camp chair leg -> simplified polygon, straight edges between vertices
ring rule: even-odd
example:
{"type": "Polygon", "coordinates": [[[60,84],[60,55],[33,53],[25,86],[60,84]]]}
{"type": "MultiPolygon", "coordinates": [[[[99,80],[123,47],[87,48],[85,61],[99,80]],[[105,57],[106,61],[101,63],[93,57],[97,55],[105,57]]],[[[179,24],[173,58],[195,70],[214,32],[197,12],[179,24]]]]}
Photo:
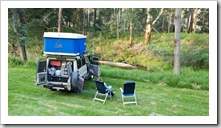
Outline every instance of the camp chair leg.
{"type": "Polygon", "coordinates": [[[111,100],[112,98],[111,91],[109,91],[108,94],[110,98],[111,100]]]}
{"type": "Polygon", "coordinates": [[[93,100],[94,101],[98,93],[98,91],[97,91],[93,100]]]}
{"type": "Polygon", "coordinates": [[[104,100],[103,105],[105,103],[108,95],[108,93],[107,93],[104,100]]]}
{"type": "Polygon", "coordinates": [[[136,96],[134,93],[134,98],[137,106],[137,101],[136,96]]]}
{"type": "Polygon", "coordinates": [[[93,100],[93,101],[97,100],[103,102],[103,105],[105,103],[108,96],[108,93],[104,94],[101,94],[97,91],[93,100]],[[104,99],[98,98],[97,99],[97,95],[105,96],[104,99]]]}
{"type": "Polygon", "coordinates": [[[122,94],[122,99],[123,105],[124,107],[124,98],[122,94]]]}

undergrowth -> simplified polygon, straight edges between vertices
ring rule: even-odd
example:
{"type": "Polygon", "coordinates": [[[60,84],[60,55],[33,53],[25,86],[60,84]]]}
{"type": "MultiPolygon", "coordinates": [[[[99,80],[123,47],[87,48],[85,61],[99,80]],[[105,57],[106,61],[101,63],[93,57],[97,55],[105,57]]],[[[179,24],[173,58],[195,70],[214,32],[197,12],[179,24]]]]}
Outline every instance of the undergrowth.
{"type": "MultiPolygon", "coordinates": [[[[87,43],[89,51],[93,54],[100,57],[101,60],[105,60],[110,61],[127,63],[132,65],[146,67],[150,70],[159,70],[159,68],[164,70],[173,68],[173,63],[174,54],[173,56],[174,48],[174,44],[173,42],[174,34],[170,33],[163,33],[161,34],[153,33],[151,37],[151,42],[147,45],[144,44],[144,37],[134,37],[133,43],[131,45],[128,38],[115,39],[105,39],[101,37],[89,39],[87,43]]],[[[209,36],[206,34],[191,34],[181,33],[180,48],[180,62],[181,66],[189,66],[195,69],[209,69],[209,36]]]]}

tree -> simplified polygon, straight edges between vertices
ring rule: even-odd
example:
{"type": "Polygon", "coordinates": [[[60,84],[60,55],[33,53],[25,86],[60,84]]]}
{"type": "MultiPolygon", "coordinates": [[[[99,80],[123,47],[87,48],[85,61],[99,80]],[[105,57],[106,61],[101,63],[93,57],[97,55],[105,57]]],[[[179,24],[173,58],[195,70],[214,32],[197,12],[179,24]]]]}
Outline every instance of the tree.
{"type": "Polygon", "coordinates": [[[202,33],[205,32],[209,32],[209,9],[207,8],[202,8],[200,9],[199,10],[198,19],[199,19],[197,23],[200,27],[202,33]]]}
{"type": "Polygon", "coordinates": [[[132,37],[133,33],[133,24],[131,19],[130,22],[130,48],[132,45],[133,39],[133,35],[132,37]]]}
{"type": "Polygon", "coordinates": [[[62,8],[59,8],[58,19],[58,32],[61,32],[62,24],[62,8]]]}
{"type": "Polygon", "coordinates": [[[94,10],[94,22],[93,27],[96,31],[95,27],[96,23],[96,13],[97,9],[95,7],[94,10]]]}
{"type": "Polygon", "coordinates": [[[193,17],[193,12],[191,8],[189,8],[188,11],[188,16],[186,28],[186,33],[188,33],[192,31],[193,17]]]}
{"type": "Polygon", "coordinates": [[[26,48],[25,46],[26,32],[26,28],[25,30],[26,25],[24,24],[26,24],[25,19],[25,9],[10,8],[10,10],[12,14],[12,18],[14,33],[16,34],[18,43],[19,45],[20,51],[20,55],[22,60],[25,61],[27,60],[26,48]]]}
{"type": "Polygon", "coordinates": [[[119,20],[120,14],[120,8],[117,8],[116,11],[117,11],[116,14],[116,28],[117,38],[119,38],[119,26],[120,18],[119,20]]]}
{"type": "Polygon", "coordinates": [[[148,44],[150,42],[151,34],[151,33],[153,26],[162,14],[164,9],[163,7],[160,12],[153,22],[151,22],[150,8],[147,8],[146,16],[147,15],[146,25],[145,40],[145,44],[148,44]]]}
{"type": "Polygon", "coordinates": [[[174,73],[175,75],[179,75],[180,73],[180,39],[181,23],[181,18],[180,20],[181,16],[180,10],[181,9],[177,8],[175,14],[175,30],[174,45],[174,73]]]}
{"type": "Polygon", "coordinates": [[[132,22],[133,18],[132,20],[133,16],[133,8],[131,9],[132,13],[132,16],[130,20],[130,47],[132,47],[133,37],[133,20],[132,22]]]}
{"type": "Polygon", "coordinates": [[[169,16],[168,21],[168,33],[170,33],[171,26],[172,22],[172,18],[174,13],[174,10],[173,9],[169,9],[168,14],[169,12],[169,14],[168,18],[169,16]]]}
{"type": "Polygon", "coordinates": [[[194,15],[193,22],[194,20],[193,25],[194,33],[196,33],[196,29],[198,16],[198,9],[197,7],[194,11],[194,15]]]}

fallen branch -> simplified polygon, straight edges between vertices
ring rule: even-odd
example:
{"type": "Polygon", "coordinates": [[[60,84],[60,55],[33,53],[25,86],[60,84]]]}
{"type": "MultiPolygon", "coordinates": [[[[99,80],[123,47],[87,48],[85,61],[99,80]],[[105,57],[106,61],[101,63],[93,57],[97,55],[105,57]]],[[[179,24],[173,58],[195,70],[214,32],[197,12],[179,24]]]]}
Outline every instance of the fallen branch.
{"type": "Polygon", "coordinates": [[[128,64],[117,62],[103,61],[99,61],[100,64],[104,64],[118,67],[125,68],[133,68],[131,69],[137,68],[135,66],[128,64]]]}

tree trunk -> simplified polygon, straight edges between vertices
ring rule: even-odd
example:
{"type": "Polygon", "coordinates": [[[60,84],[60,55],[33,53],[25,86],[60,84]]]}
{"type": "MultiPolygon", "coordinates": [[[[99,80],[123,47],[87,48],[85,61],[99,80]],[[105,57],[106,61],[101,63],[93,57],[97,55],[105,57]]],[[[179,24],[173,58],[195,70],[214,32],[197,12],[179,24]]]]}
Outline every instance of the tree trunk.
{"type": "Polygon", "coordinates": [[[84,9],[82,9],[82,34],[85,34],[85,20],[84,9]]]}
{"type": "Polygon", "coordinates": [[[120,11],[118,7],[116,14],[116,26],[117,38],[119,38],[119,15],[120,11]]]}
{"type": "Polygon", "coordinates": [[[93,27],[95,31],[96,29],[95,30],[96,21],[96,8],[94,8],[94,22],[93,27]]]}
{"type": "Polygon", "coordinates": [[[26,36],[22,27],[24,27],[25,23],[25,18],[24,20],[25,13],[24,15],[21,9],[13,9],[15,8],[11,9],[12,14],[13,24],[14,31],[17,37],[17,40],[19,44],[20,50],[20,56],[23,61],[26,61],[27,59],[26,49],[25,44],[25,38],[26,36]]]}
{"type": "Polygon", "coordinates": [[[62,8],[59,8],[58,19],[58,32],[61,32],[61,24],[62,20],[61,22],[62,18],[62,8]]]}
{"type": "Polygon", "coordinates": [[[19,42],[20,51],[20,55],[23,61],[27,60],[26,47],[24,43],[25,42],[19,42]]]}
{"type": "Polygon", "coordinates": [[[124,30],[123,28],[124,32],[125,34],[126,26],[126,19],[124,17],[124,30]]]}
{"type": "Polygon", "coordinates": [[[150,8],[147,8],[147,15],[146,26],[145,39],[145,44],[148,44],[150,41],[151,33],[152,27],[150,19],[151,15],[150,17],[150,8]]]}
{"type": "Polygon", "coordinates": [[[180,19],[181,21],[181,34],[183,31],[183,25],[184,27],[183,23],[185,23],[181,20],[184,19],[184,9],[181,8],[180,11],[181,15],[180,13],[181,17],[180,19]]]}
{"type": "Polygon", "coordinates": [[[90,11],[88,7],[87,12],[87,28],[90,28],[90,11]]]}
{"type": "Polygon", "coordinates": [[[171,19],[172,21],[173,12],[172,8],[169,16],[168,25],[168,33],[170,33],[171,25],[171,21],[172,23],[171,19]]]}
{"type": "Polygon", "coordinates": [[[123,68],[132,69],[137,68],[135,66],[128,64],[117,62],[103,61],[97,61],[101,64],[104,64],[117,67],[123,68]]]}
{"type": "Polygon", "coordinates": [[[178,8],[176,9],[175,18],[175,30],[174,45],[174,73],[175,75],[179,75],[180,73],[180,34],[181,26],[181,22],[180,17],[181,19],[180,9],[178,8]]]}
{"type": "Polygon", "coordinates": [[[76,26],[76,32],[79,33],[80,29],[80,24],[79,26],[80,22],[80,8],[77,8],[76,13],[77,13],[76,16],[76,22],[75,20],[76,26]]]}
{"type": "Polygon", "coordinates": [[[188,33],[192,31],[192,26],[191,28],[193,20],[191,19],[193,19],[192,16],[192,9],[189,9],[188,15],[187,26],[186,24],[187,29],[186,27],[186,33],[188,33]]]}
{"type": "Polygon", "coordinates": [[[202,21],[201,32],[203,33],[204,32],[205,22],[206,10],[204,7],[203,12],[202,21]]]}
{"type": "Polygon", "coordinates": [[[194,17],[193,21],[194,19],[193,25],[194,33],[196,33],[197,20],[198,16],[198,9],[197,7],[194,11],[194,17]]]}
{"type": "Polygon", "coordinates": [[[133,25],[132,21],[130,21],[130,47],[132,47],[132,42],[133,40],[132,33],[133,27],[132,29],[133,25]]]}
{"type": "Polygon", "coordinates": [[[163,17],[162,26],[162,32],[164,32],[165,28],[165,16],[163,17]]]}
{"type": "Polygon", "coordinates": [[[146,29],[145,40],[145,44],[148,44],[150,41],[151,35],[152,25],[149,23],[146,24],[146,29]]]}
{"type": "Polygon", "coordinates": [[[188,8],[187,10],[188,12],[186,25],[186,33],[188,33],[188,29],[190,17],[190,9],[188,8]]]}
{"type": "Polygon", "coordinates": [[[148,44],[150,42],[151,34],[152,27],[156,22],[162,14],[164,9],[163,7],[160,12],[154,21],[151,23],[150,18],[151,17],[150,12],[150,8],[147,8],[147,16],[146,27],[145,40],[145,44],[148,44]]]}

